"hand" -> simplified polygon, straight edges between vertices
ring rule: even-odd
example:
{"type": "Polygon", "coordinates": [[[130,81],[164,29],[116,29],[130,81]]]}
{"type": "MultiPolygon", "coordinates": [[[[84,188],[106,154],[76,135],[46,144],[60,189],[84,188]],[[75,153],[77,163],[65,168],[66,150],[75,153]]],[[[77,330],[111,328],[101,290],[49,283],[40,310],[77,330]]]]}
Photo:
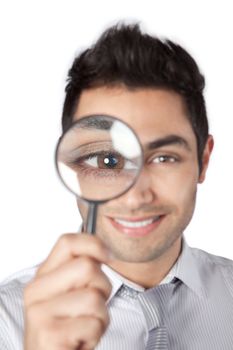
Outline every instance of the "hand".
{"type": "Polygon", "coordinates": [[[103,244],[97,237],[86,234],[66,234],[61,236],[48,257],[38,270],[34,279],[25,289],[24,293],[25,315],[25,333],[24,342],[25,350],[90,350],[94,349],[105,331],[109,323],[109,318],[106,305],[106,301],[110,295],[111,291],[111,285],[105,274],[100,270],[101,263],[107,263],[109,259],[108,253],[103,244]]]}

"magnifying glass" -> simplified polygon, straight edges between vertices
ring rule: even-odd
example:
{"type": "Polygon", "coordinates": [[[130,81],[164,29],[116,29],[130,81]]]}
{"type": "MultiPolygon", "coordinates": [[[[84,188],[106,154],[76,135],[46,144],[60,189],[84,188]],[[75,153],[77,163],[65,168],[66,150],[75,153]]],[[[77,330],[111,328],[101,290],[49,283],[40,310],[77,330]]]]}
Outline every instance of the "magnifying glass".
{"type": "Polygon", "coordinates": [[[85,227],[85,231],[92,234],[95,233],[97,210],[98,205],[121,196],[129,190],[135,183],[140,173],[143,163],[143,154],[141,145],[137,136],[130,126],[123,122],[119,119],[108,115],[90,115],[84,117],[73,123],[69,129],[62,135],[56,147],[55,160],[56,169],[59,177],[63,183],[71,192],[84,201],[88,202],[89,208],[85,227]]]}

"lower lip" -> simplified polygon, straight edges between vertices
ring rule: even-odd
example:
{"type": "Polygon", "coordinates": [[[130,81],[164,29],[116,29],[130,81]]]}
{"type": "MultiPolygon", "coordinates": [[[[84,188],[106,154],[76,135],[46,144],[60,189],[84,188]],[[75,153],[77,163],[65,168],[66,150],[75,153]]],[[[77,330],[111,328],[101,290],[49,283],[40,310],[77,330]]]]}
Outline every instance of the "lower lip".
{"type": "Polygon", "coordinates": [[[144,236],[148,234],[159,226],[165,215],[162,215],[159,219],[154,222],[151,223],[151,224],[141,227],[136,227],[130,228],[122,225],[111,218],[109,218],[110,221],[114,228],[115,228],[122,233],[132,237],[139,237],[144,236]]]}

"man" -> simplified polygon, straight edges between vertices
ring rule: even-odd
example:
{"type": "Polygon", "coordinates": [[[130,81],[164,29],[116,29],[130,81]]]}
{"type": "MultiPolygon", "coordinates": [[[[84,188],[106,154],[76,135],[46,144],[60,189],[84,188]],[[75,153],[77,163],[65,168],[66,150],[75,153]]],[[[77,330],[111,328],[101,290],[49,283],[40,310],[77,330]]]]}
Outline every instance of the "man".
{"type": "MultiPolygon", "coordinates": [[[[0,350],[22,349],[23,345],[25,350],[57,350],[92,349],[105,350],[128,349],[133,350],[148,349],[196,350],[233,349],[233,261],[187,246],[183,233],[192,218],[198,184],[204,182],[213,145],[213,138],[209,133],[203,91],[205,82],[194,59],[180,46],[168,40],[163,41],[142,33],[137,25],[122,25],[109,28],[95,44],[76,58],[69,73],[62,119],[63,131],[81,117],[93,114],[106,114],[116,116],[131,126],[138,135],[144,150],[144,164],[142,172],[133,188],[120,197],[99,207],[95,237],[85,234],[64,234],[58,241],[47,259],[37,268],[26,270],[2,283],[0,290],[0,350]]],[[[85,223],[87,213],[87,206],[78,200],[78,206],[85,223]]]]}

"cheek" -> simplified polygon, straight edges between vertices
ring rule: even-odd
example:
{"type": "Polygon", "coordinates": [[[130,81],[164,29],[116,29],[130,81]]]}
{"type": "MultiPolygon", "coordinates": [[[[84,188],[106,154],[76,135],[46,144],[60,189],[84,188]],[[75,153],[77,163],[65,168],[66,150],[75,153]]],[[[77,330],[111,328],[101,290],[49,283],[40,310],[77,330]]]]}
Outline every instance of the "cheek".
{"type": "Polygon", "coordinates": [[[195,193],[198,181],[199,171],[198,173],[198,168],[193,161],[192,164],[188,163],[181,167],[180,168],[162,169],[156,173],[151,173],[150,178],[151,179],[150,184],[151,191],[153,191],[155,200],[159,202],[162,201],[173,203],[174,205],[180,203],[185,202],[188,198],[193,197],[193,193],[195,193]]]}
{"type": "Polygon", "coordinates": [[[180,171],[167,173],[160,177],[153,177],[151,187],[158,202],[170,204],[177,207],[188,204],[189,201],[194,199],[196,192],[198,180],[198,169],[195,167],[186,167],[180,171]]]}

